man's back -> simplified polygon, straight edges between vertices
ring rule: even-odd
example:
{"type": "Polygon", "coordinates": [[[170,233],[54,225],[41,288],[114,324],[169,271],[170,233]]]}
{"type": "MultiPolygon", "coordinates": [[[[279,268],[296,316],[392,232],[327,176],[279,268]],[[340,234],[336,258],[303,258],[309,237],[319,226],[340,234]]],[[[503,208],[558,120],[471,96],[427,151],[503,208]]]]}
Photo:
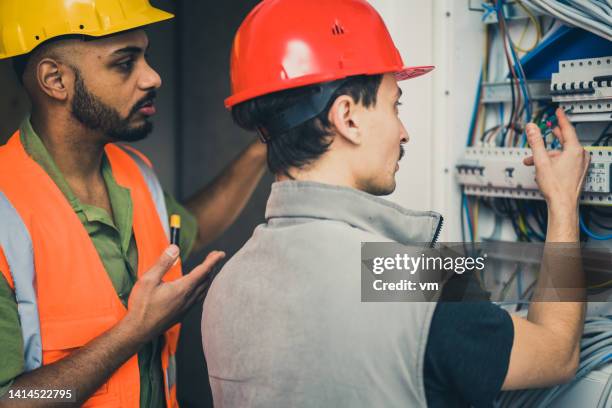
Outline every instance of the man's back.
{"type": "MultiPolygon", "coordinates": [[[[299,210],[285,200],[276,200],[283,209],[265,224],[257,228],[252,238],[226,265],[213,284],[206,300],[202,323],[204,347],[216,406],[365,406],[425,406],[425,396],[422,376],[424,355],[429,325],[436,303],[361,303],[360,256],[361,242],[390,240],[382,233],[375,233],[376,225],[369,231],[350,225],[346,220],[323,217],[313,208],[310,216],[301,203],[299,210]]],[[[268,216],[275,199],[293,193],[296,203],[307,196],[314,207],[324,202],[328,206],[338,205],[338,213],[360,213],[365,205],[376,220],[376,211],[389,212],[397,209],[343,190],[318,189],[274,189],[268,208],[268,216]],[[355,211],[341,204],[345,200],[351,201],[355,211]]]]}

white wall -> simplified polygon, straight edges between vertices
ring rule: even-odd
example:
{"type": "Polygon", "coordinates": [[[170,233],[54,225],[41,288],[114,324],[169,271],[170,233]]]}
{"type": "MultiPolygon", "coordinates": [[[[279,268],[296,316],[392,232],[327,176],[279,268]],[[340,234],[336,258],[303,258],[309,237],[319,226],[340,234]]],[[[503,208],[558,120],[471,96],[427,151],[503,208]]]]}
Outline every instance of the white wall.
{"type": "Polygon", "coordinates": [[[459,216],[460,194],[454,179],[454,165],[465,145],[481,62],[484,37],[480,20],[481,14],[467,11],[467,2],[456,0],[370,0],[371,4],[381,13],[407,65],[436,65],[436,70],[427,76],[400,83],[404,93],[400,114],[411,138],[406,150],[407,154],[400,165],[397,191],[389,198],[399,204],[412,209],[439,211],[445,218],[442,240],[460,240],[460,225],[459,216]]]}
{"type": "MultiPolygon", "coordinates": [[[[432,181],[431,167],[432,153],[431,145],[432,123],[432,89],[434,77],[440,73],[436,72],[426,76],[399,83],[405,95],[401,98],[403,104],[400,108],[400,116],[410,136],[410,141],[406,148],[406,156],[400,164],[400,170],[397,176],[398,186],[391,199],[401,205],[415,209],[431,209],[432,205],[431,185],[432,181]]],[[[433,2],[425,0],[373,0],[369,2],[381,13],[402,56],[406,65],[414,66],[423,65],[431,65],[433,61],[433,41],[432,36],[433,2]]]]}

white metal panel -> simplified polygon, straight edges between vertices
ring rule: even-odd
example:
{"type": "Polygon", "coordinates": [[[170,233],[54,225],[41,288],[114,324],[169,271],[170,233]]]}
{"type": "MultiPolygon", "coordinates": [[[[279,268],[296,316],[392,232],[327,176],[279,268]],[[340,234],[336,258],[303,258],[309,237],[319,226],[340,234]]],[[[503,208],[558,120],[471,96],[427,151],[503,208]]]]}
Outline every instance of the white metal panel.
{"type": "MultiPolygon", "coordinates": [[[[400,86],[404,93],[400,110],[400,116],[410,136],[410,140],[406,146],[406,155],[400,164],[400,170],[397,175],[397,189],[389,198],[399,204],[412,209],[431,210],[433,201],[432,190],[433,177],[431,169],[432,157],[435,151],[432,144],[432,119],[433,83],[441,73],[437,70],[423,77],[401,82],[400,86]]],[[[381,14],[407,66],[433,65],[433,2],[428,0],[373,0],[369,1],[381,14]]]]}

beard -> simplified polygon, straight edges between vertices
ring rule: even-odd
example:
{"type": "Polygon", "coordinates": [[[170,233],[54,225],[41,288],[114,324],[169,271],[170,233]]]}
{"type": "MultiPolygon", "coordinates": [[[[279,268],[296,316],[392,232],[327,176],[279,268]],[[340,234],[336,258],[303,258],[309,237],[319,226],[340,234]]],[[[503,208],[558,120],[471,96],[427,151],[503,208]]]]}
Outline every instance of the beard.
{"type": "Polygon", "coordinates": [[[100,131],[114,141],[129,142],[133,142],[145,139],[153,131],[153,124],[146,118],[145,123],[139,126],[130,126],[130,121],[142,106],[148,102],[153,101],[156,95],[155,91],[150,92],[132,108],[126,118],[122,118],[119,112],[115,109],[101,101],[98,97],[88,90],[78,69],[72,66],[75,76],[75,94],[71,104],[72,114],[74,118],[86,127],[92,130],[100,131]]]}
{"type": "MultiPolygon", "coordinates": [[[[361,186],[358,186],[358,189],[368,193],[372,195],[379,196],[385,196],[393,193],[396,189],[395,172],[389,179],[382,182],[378,179],[370,180],[363,182],[361,186]]],[[[401,161],[405,154],[405,149],[403,145],[400,145],[400,151],[398,159],[398,162],[401,161]]]]}

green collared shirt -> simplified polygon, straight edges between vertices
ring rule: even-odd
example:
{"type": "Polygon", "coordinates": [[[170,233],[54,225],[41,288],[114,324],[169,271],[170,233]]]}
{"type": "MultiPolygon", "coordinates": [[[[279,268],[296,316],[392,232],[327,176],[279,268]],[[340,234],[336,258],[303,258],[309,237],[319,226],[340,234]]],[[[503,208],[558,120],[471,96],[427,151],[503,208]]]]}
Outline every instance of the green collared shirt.
{"type": "MultiPolygon", "coordinates": [[[[38,135],[34,131],[28,118],[21,125],[21,141],[26,151],[48,174],[65,196],[87,231],[101,259],[120,300],[126,305],[133,286],[137,278],[138,256],[133,231],[133,206],[129,189],[118,185],[114,178],[110,164],[105,156],[102,162],[101,172],[107,188],[112,209],[112,216],[106,210],[81,203],[76,197],[38,135]]],[[[0,273],[0,397],[4,394],[12,384],[13,379],[23,372],[23,343],[15,298],[13,292],[4,278],[0,273]]],[[[165,407],[164,385],[160,354],[164,339],[160,337],[146,345],[138,354],[140,374],[140,406],[148,408],[165,407]]],[[[165,198],[168,214],[178,214],[183,218],[179,244],[182,260],[187,258],[195,241],[197,230],[197,223],[195,217],[172,197],[166,194],[165,198]]]]}

